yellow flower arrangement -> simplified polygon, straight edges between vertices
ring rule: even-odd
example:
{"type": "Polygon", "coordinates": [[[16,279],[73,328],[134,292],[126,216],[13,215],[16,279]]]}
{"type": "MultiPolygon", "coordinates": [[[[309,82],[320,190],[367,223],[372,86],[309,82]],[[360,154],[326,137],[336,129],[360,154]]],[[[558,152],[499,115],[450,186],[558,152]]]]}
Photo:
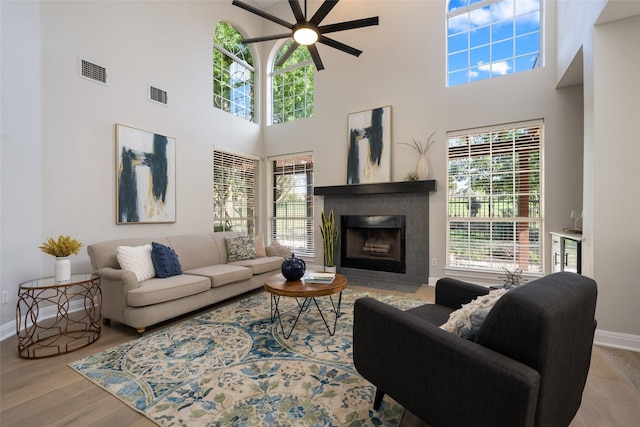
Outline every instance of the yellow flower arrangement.
{"type": "Polygon", "coordinates": [[[44,253],[57,257],[66,257],[72,255],[77,255],[83,244],[69,235],[65,236],[60,235],[57,240],[50,238],[39,247],[44,253]]]}

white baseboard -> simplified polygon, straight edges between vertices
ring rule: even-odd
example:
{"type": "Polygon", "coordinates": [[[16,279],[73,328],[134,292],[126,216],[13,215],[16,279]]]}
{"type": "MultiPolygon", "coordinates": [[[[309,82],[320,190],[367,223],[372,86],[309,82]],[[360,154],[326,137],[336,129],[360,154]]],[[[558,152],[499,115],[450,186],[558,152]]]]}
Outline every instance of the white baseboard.
{"type": "Polygon", "coordinates": [[[640,336],[615,332],[596,330],[594,340],[594,344],[606,347],[610,347],[633,351],[640,352],[640,336]]]}
{"type": "MultiPolygon", "coordinates": [[[[16,321],[14,320],[0,326],[0,341],[4,341],[6,339],[16,335],[17,329],[16,321]]],[[[38,312],[39,314],[38,321],[53,318],[57,315],[58,310],[56,306],[51,305],[46,307],[40,308],[38,312]]],[[[69,312],[73,312],[83,310],[85,309],[84,304],[84,300],[76,300],[69,303],[69,312]]],[[[27,324],[31,327],[31,321],[27,324]]]]}

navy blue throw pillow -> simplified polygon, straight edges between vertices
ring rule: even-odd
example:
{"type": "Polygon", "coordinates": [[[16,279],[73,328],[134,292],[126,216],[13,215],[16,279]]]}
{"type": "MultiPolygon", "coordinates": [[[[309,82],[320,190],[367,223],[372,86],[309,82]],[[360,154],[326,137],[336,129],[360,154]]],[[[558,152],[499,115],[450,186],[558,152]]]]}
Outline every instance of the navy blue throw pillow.
{"type": "Polygon", "coordinates": [[[176,253],[172,248],[152,241],[152,251],[151,256],[154,267],[156,271],[156,275],[161,278],[165,278],[177,275],[182,274],[181,266],[176,253]]]}

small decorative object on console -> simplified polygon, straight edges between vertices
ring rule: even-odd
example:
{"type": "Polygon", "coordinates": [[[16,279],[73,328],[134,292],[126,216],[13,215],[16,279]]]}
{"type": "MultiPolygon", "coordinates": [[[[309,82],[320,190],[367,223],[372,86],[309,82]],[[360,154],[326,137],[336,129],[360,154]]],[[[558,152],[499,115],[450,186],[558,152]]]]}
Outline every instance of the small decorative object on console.
{"type": "Polygon", "coordinates": [[[281,271],[284,277],[289,281],[295,281],[300,279],[304,274],[306,270],[306,264],[302,258],[296,258],[294,254],[292,253],[290,258],[283,260],[281,267],[281,271]]]}
{"type": "Polygon", "coordinates": [[[510,270],[506,267],[502,267],[505,273],[505,277],[503,277],[504,282],[503,289],[510,289],[511,287],[515,287],[520,285],[522,281],[527,281],[522,277],[523,273],[520,269],[514,267],[514,270],[510,270]]]}
{"type": "Polygon", "coordinates": [[[56,258],[55,267],[55,278],[56,284],[70,280],[71,273],[69,255],[77,255],[83,244],[69,235],[66,236],[60,235],[57,240],[50,238],[39,247],[41,251],[56,258]]]}

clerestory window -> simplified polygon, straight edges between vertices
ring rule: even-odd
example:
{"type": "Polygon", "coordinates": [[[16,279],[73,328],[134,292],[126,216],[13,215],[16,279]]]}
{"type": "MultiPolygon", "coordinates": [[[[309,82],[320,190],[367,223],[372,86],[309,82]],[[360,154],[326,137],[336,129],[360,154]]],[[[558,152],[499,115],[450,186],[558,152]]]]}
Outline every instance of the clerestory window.
{"type": "Polygon", "coordinates": [[[213,60],[213,106],[250,122],[254,122],[254,67],[253,58],[247,45],[241,43],[243,37],[237,29],[227,23],[221,22],[216,25],[214,37],[213,60]]]}
{"type": "Polygon", "coordinates": [[[519,269],[526,273],[543,273],[542,252],[542,163],[543,123],[536,122],[448,133],[448,161],[447,226],[448,230],[447,247],[447,267],[465,268],[486,270],[519,269]]]}
{"type": "Polygon", "coordinates": [[[271,76],[272,98],[272,114],[271,123],[276,124],[305,118],[312,117],[314,112],[314,66],[308,49],[304,46],[299,46],[282,65],[277,65],[280,60],[288,51],[294,40],[290,40],[282,46],[275,58],[273,70],[271,76]]]}
{"type": "Polygon", "coordinates": [[[453,86],[541,67],[541,28],[540,21],[542,0],[450,0],[447,9],[447,86],[453,86]]]}

